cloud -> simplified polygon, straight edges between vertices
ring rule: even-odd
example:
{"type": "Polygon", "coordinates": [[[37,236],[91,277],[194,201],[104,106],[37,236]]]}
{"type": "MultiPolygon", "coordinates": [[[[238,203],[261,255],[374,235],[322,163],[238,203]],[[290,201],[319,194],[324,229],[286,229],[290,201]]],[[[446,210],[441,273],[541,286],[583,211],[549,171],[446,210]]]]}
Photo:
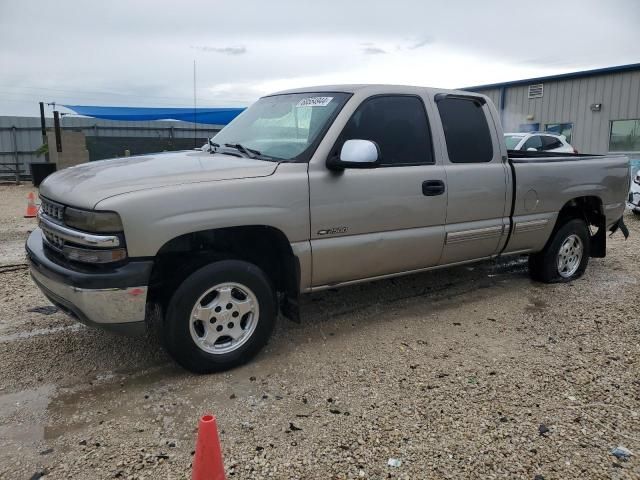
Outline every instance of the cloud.
{"type": "Polygon", "coordinates": [[[384,54],[388,53],[385,50],[378,47],[371,46],[367,46],[367,47],[362,48],[362,52],[367,55],[375,55],[384,54]]]}
{"type": "Polygon", "coordinates": [[[233,46],[223,47],[201,46],[191,46],[191,48],[204,52],[208,52],[219,53],[229,55],[242,55],[248,52],[246,46],[233,46]]]}
{"type": "MultiPolygon", "coordinates": [[[[198,105],[246,105],[259,96],[282,88],[341,83],[396,83],[444,87],[461,87],[636,62],[638,58],[640,4],[639,0],[564,0],[562,11],[571,12],[571,21],[552,31],[545,31],[533,52],[526,50],[536,29],[532,24],[523,29],[522,18],[531,18],[531,4],[511,0],[436,2],[405,0],[391,4],[386,0],[324,0],[325,11],[341,12],[328,20],[321,16],[300,16],[300,0],[212,2],[208,0],[187,0],[157,8],[157,0],[90,2],[85,0],[0,2],[0,114],[38,116],[38,101],[78,104],[146,106],[189,106],[193,100],[193,60],[197,62],[198,105]],[[48,32],[48,42],[42,42],[42,31],[48,32]]],[[[541,11],[558,11],[558,0],[538,0],[536,7],[541,11]]]]}
{"type": "Polygon", "coordinates": [[[414,50],[433,43],[434,42],[433,38],[427,37],[407,47],[410,50],[414,50]]]}

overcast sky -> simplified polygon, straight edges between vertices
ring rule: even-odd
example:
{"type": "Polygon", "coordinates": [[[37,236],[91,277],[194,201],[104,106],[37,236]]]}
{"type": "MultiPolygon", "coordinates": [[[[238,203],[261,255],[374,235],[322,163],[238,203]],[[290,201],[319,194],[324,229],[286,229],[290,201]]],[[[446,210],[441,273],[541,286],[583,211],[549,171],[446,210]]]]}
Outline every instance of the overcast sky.
{"type": "Polygon", "coordinates": [[[193,105],[193,60],[197,62],[197,97],[199,106],[245,106],[261,95],[286,88],[337,83],[390,83],[445,87],[459,87],[630,63],[640,62],[640,0],[489,1],[467,0],[402,0],[244,1],[88,1],[0,0],[0,115],[38,115],[38,101],[85,105],[189,107],[193,105]]]}

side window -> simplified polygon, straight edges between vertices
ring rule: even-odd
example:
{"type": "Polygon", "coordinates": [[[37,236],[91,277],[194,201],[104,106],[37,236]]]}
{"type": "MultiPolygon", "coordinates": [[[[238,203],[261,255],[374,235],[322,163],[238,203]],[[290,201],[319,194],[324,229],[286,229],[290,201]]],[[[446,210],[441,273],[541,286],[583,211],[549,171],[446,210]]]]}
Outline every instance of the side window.
{"type": "Polygon", "coordinates": [[[493,148],[490,131],[481,102],[470,99],[445,97],[437,100],[437,104],[443,126],[449,159],[453,163],[475,163],[490,162],[493,157],[493,148]]]}
{"type": "Polygon", "coordinates": [[[538,135],[534,135],[527,140],[521,149],[525,151],[529,149],[529,148],[533,148],[537,150],[538,151],[542,150],[543,145],[542,144],[541,137],[538,135]]]}
{"type": "Polygon", "coordinates": [[[563,145],[561,141],[555,137],[547,136],[542,136],[543,150],[550,150],[562,147],[563,145]]]}
{"type": "Polygon", "coordinates": [[[421,99],[411,96],[380,96],[369,98],[363,102],[349,120],[342,133],[338,144],[340,148],[346,140],[357,139],[374,141],[380,148],[382,165],[404,165],[427,164],[433,163],[432,142],[429,126],[424,105],[421,99]]]}

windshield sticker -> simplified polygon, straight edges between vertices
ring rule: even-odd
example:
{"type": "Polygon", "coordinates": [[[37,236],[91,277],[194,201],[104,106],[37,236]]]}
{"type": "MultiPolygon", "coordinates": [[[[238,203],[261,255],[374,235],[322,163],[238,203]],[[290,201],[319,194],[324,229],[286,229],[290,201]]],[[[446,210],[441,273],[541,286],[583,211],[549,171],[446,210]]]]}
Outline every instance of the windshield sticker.
{"type": "Polygon", "coordinates": [[[295,107],[324,107],[328,105],[332,101],[334,97],[328,97],[323,96],[319,97],[311,97],[300,100],[295,107]]]}

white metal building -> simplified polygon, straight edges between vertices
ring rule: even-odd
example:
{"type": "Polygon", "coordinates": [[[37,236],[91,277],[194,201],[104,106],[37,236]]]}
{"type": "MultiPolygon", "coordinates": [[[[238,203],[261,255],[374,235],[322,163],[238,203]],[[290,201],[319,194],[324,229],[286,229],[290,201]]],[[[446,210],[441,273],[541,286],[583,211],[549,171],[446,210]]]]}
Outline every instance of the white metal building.
{"type": "Polygon", "coordinates": [[[468,90],[481,93],[490,97],[500,112],[504,129],[508,132],[531,131],[546,131],[563,134],[579,152],[602,154],[610,152],[627,152],[633,160],[640,161],[640,63],[579,72],[464,88],[468,90]]]}

